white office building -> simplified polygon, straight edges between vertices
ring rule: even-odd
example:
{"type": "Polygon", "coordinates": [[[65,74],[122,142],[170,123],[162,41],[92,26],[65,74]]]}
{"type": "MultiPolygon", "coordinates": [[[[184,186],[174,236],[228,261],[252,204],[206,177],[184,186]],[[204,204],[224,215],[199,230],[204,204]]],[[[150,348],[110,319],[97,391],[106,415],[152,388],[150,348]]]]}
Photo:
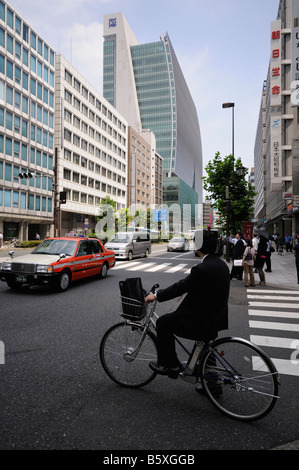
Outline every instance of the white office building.
{"type": "Polygon", "coordinates": [[[270,58],[267,76],[263,87],[260,112],[256,137],[255,154],[255,188],[258,193],[255,202],[255,217],[258,224],[266,226],[270,233],[293,234],[299,230],[299,95],[299,0],[280,0],[278,10],[277,19],[273,19],[269,33],[270,58]]]}
{"type": "Polygon", "coordinates": [[[117,210],[126,207],[127,177],[127,162],[128,128],[127,122],[87,81],[62,55],[56,55],[55,104],[55,149],[57,149],[57,167],[58,195],[62,192],[66,192],[66,204],[60,204],[60,213],[58,217],[58,231],[63,235],[70,232],[84,233],[87,224],[88,230],[92,230],[96,224],[96,217],[99,213],[98,206],[104,197],[108,196],[115,201],[117,210]]]}

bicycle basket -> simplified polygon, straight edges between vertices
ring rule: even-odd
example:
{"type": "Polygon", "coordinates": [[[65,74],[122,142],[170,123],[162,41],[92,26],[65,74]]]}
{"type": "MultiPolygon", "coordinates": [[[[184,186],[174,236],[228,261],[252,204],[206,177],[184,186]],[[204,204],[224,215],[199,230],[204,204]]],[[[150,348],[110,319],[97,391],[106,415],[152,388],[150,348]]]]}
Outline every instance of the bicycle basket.
{"type": "Polygon", "coordinates": [[[119,282],[121,297],[121,313],[124,318],[130,320],[140,320],[145,316],[146,312],[146,306],[144,298],[144,294],[145,292],[142,287],[142,283],[140,278],[129,278],[124,281],[119,282]]]}

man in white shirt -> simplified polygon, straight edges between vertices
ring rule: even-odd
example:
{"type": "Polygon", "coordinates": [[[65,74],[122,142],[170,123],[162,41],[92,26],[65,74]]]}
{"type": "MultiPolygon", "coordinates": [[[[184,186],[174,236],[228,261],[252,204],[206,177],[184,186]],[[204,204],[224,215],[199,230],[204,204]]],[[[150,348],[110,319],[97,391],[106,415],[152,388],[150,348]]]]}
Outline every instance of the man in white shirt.
{"type": "MultiPolygon", "coordinates": [[[[259,241],[258,237],[256,233],[253,234],[252,245],[255,250],[255,252],[257,252],[259,241]]],[[[257,273],[258,271],[254,263],[255,270],[254,268],[254,272],[257,273]]]]}

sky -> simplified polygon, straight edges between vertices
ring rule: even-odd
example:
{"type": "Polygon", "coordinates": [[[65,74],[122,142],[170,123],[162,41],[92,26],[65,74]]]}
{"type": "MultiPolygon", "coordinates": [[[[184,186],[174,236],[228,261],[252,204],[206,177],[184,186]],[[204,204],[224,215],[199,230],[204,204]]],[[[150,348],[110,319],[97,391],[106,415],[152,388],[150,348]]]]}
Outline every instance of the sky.
{"type": "Polygon", "coordinates": [[[263,83],[267,76],[270,54],[270,26],[272,21],[277,19],[279,0],[166,0],[73,0],[7,0],[11,7],[58,53],[62,54],[95,89],[102,95],[102,71],[103,15],[122,12],[140,44],[158,41],[162,34],[168,33],[196,107],[201,132],[203,159],[203,169],[218,151],[222,158],[232,153],[232,109],[223,109],[222,104],[226,102],[235,102],[234,115],[234,152],[236,157],[240,157],[244,166],[250,169],[254,166],[254,147],[262,94],[263,83]]]}

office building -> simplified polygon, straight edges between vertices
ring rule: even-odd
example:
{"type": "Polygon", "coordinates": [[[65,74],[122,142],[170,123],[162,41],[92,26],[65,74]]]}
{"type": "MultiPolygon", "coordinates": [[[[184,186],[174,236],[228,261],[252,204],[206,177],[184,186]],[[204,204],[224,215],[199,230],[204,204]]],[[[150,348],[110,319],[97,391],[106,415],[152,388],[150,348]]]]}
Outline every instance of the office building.
{"type": "Polygon", "coordinates": [[[37,231],[42,238],[49,233],[53,221],[54,157],[54,91],[55,69],[55,53],[39,34],[30,27],[6,2],[1,0],[0,5],[0,230],[6,238],[34,239],[37,231]]]}
{"type": "Polygon", "coordinates": [[[57,151],[57,171],[58,193],[66,192],[66,204],[60,204],[60,234],[72,232],[83,233],[94,229],[97,221],[96,217],[99,213],[98,207],[102,200],[109,196],[116,204],[116,209],[119,210],[126,207],[127,187],[127,162],[128,128],[127,122],[116,109],[111,106],[63,56],[57,54],[56,59],[55,108],[55,147],[57,151]]]}
{"type": "Polygon", "coordinates": [[[258,225],[267,227],[269,233],[292,234],[299,230],[299,95],[298,91],[299,87],[299,3],[295,0],[280,0],[277,18],[273,20],[269,32],[270,58],[267,78],[264,83],[262,92],[261,105],[257,129],[255,149],[255,188],[258,193],[255,200],[255,218],[258,225]]]}
{"type": "Polygon", "coordinates": [[[128,179],[127,202],[127,207],[133,209],[133,205],[137,204],[141,209],[146,210],[157,205],[162,205],[163,201],[163,159],[156,151],[156,143],[154,134],[149,130],[143,130],[140,134],[129,125],[128,146],[128,179]]]}
{"type": "Polygon", "coordinates": [[[197,204],[202,202],[202,160],[200,131],[196,109],[172,45],[167,33],[156,42],[140,45],[122,13],[117,13],[104,16],[104,54],[103,77],[103,95],[121,114],[125,116],[131,126],[139,132],[143,129],[151,129],[156,138],[157,151],[163,159],[163,199],[165,204],[179,204],[183,210],[183,204],[188,204],[191,208],[193,226],[195,221],[195,208],[197,204]]]}

